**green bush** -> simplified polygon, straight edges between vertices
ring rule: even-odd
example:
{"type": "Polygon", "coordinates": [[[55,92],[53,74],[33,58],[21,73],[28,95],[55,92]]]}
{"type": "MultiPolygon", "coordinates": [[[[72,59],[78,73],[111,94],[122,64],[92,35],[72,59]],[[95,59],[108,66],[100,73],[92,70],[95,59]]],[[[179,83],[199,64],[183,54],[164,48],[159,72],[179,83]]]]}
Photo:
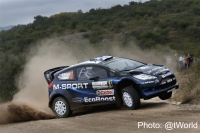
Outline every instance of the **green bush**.
{"type": "Polygon", "coordinates": [[[196,27],[192,26],[188,28],[187,34],[191,37],[195,39],[200,40],[200,27],[196,27]]]}
{"type": "Polygon", "coordinates": [[[85,39],[90,37],[90,34],[83,34],[83,38],[85,38],[85,39]]]}
{"type": "Polygon", "coordinates": [[[87,30],[88,29],[82,27],[78,29],[80,33],[81,32],[86,32],[87,30]]]}

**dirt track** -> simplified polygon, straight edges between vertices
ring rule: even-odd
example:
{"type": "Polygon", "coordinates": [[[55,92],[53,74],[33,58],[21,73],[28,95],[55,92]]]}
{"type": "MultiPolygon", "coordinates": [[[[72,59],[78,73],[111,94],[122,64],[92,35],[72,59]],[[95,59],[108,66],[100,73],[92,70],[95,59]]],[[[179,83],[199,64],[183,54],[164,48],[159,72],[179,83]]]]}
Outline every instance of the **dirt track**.
{"type": "MultiPolygon", "coordinates": [[[[16,123],[8,124],[4,125],[0,125],[0,132],[3,133],[50,133],[71,132],[75,133],[92,132],[90,133],[97,132],[113,132],[120,133],[125,132],[123,133],[132,132],[169,132],[165,128],[165,122],[182,122],[189,123],[193,122],[195,125],[196,121],[199,124],[200,122],[200,105],[186,105],[182,106],[173,104],[166,101],[162,101],[156,98],[151,100],[146,101],[142,101],[141,109],[137,110],[115,109],[102,108],[98,111],[93,109],[84,110],[84,111],[75,112],[72,117],[62,119],[58,119],[44,120],[16,123]],[[157,129],[155,128],[145,128],[142,126],[138,129],[138,122],[146,122],[147,124],[152,123],[158,123],[161,127],[157,129]]],[[[180,129],[174,129],[170,132],[193,132],[197,133],[200,132],[200,128],[198,124],[197,128],[184,129],[178,128],[180,129]]]]}

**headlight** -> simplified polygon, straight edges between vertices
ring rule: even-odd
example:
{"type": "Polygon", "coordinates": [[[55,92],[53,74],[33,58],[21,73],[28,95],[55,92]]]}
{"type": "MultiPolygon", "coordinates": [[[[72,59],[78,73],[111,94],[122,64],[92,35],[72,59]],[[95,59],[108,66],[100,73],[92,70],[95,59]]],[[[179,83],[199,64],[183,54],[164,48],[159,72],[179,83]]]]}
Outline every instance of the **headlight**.
{"type": "Polygon", "coordinates": [[[143,74],[139,74],[141,75],[132,76],[134,77],[141,80],[145,80],[156,79],[157,77],[149,75],[143,74]]]}

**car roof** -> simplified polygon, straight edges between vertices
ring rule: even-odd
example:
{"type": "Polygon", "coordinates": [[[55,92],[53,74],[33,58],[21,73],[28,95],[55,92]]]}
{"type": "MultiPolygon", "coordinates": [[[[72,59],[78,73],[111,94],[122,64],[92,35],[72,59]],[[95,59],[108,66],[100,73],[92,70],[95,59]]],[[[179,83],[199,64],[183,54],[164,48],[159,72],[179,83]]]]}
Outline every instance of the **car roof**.
{"type": "Polygon", "coordinates": [[[112,56],[103,56],[99,57],[93,58],[87,61],[81,62],[80,63],[69,66],[69,67],[73,67],[86,64],[91,64],[89,65],[94,64],[100,64],[100,63],[110,59],[115,58],[112,56]]]}
{"type": "MultiPolygon", "coordinates": [[[[129,58],[120,57],[106,56],[100,56],[102,57],[98,57],[90,59],[90,60],[78,63],[65,68],[65,69],[62,70],[66,70],[73,69],[80,66],[95,65],[101,66],[104,67],[109,67],[105,64],[107,64],[114,61],[123,59],[127,59],[129,58]]],[[[133,59],[128,59],[131,60],[133,59]]],[[[137,62],[139,62],[138,60],[137,62]]]]}
{"type": "Polygon", "coordinates": [[[68,69],[71,68],[72,68],[83,65],[100,65],[105,66],[105,64],[106,64],[113,61],[121,59],[129,59],[127,58],[120,57],[106,56],[102,56],[94,58],[93,58],[87,61],[81,62],[80,63],[69,66],[68,69]]]}

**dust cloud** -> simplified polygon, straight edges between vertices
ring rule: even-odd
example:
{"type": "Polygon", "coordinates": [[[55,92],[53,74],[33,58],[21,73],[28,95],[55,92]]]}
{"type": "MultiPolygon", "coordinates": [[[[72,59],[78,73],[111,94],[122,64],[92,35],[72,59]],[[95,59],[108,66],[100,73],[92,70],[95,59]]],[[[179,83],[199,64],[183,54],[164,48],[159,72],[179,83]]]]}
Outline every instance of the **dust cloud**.
{"type": "Polygon", "coordinates": [[[17,76],[17,85],[19,89],[19,92],[15,94],[12,101],[8,103],[2,104],[0,106],[0,123],[5,123],[25,121],[32,120],[44,119],[48,119],[55,118],[55,116],[52,112],[48,107],[48,93],[47,82],[46,82],[43,74],[45,70],[49,69],[53,67],[61,66],[65,66],[70,64],[75,63],[72,54],[68,49],[62,42],[50,40],[47,40],[40,42],[40,44],[36,44],[35,47],[30,48],[30,54],[27,58],[27,62],[24,68],[24,70],[18,78],[17,76]]]}
{"type": "MultiPolygon", "coordinates": [[[[176,52],[169,49],[170,48],[164,48],[165,51],[159,50],[148,50],[144,51],[139,48],[132,42],[127,45],[123,46],[117,42],[113,41],[108,41],[98,44],[94,45],[90,44],[88,40],[81,39],[77,39],[69,40],[65,38],[54,38],[52,39],[47,39],[39,42],[33,45],[28,52],[27,59],[23,72],[21,73],[19,77],[16,77],[16,83],[19,89],[19,92],[15,94],[11,102],[5,103],[0,105],[0,123],[6,123],[26,121],[33,120],[46,119],[50,119],[55,118],[55,116],[48,106],[48,92],[47,83],[45,80],[43,73],[47,70],[54,67],[63,66],[67,66],[99,56],[108,55],[131,58],[140,61],[159,64],[165,64],[165,57],[170,54],[170,55],[174,55],[176,52]]],[[[169,67],[174,68],[174,65],[169,67]]]]}

